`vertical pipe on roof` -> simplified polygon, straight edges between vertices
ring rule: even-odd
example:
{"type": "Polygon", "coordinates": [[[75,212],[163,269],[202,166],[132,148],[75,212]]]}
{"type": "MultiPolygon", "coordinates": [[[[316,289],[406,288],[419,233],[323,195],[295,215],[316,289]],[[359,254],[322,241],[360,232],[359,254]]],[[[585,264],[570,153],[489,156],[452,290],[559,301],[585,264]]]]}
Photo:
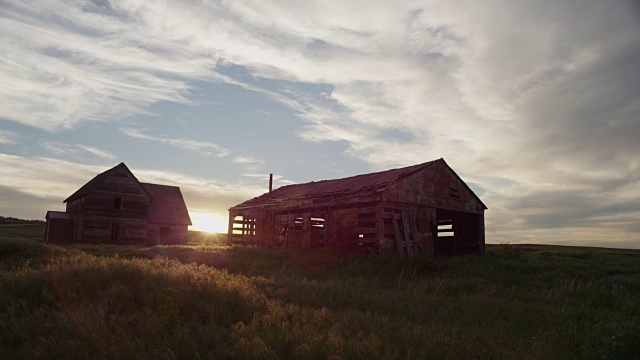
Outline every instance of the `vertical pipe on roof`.
{"type": "Polygon", "coordinates": [[[272,192],[273,176],[273,174],[270,174],[269,179],[269,192],[272,192]]]}

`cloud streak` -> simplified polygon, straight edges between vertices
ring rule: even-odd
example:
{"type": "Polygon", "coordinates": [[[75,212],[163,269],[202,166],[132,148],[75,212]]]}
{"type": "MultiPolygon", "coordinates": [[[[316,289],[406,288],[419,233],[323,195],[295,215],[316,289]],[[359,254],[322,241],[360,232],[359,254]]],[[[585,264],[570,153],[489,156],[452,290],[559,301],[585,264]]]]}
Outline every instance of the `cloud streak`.
{"type": "Polygon", "coordinates": [[[40,146],[45,149],[48,153],[59,156],[68,157],[78,157],[87,153],[93,156],[106,160],[112,161],[116,159],[116,155],[106,150],[100,149],[96,147],[80,144],[71,144],[53,141],[41,141],[40,146]]]}
{"type": "Polygon", "coordinates": [[[239,164],[264,164],[264,161],[259,159],[254,158],[250,156],[238,156],[234,158],[233,162],[239,164]]]}
{"type": "Polygon", "coordinates": [[[125,128],[120,129],[123,134],[133,138],[159,142],[185,150],[195,152],[204,155],[221,158],[229,155],[229,150],[221,147],[213,143],[209,142],[195,140],[180,138],[176,139],[165,137],[152,136],[144,133],[140,129],[125,128]]]}

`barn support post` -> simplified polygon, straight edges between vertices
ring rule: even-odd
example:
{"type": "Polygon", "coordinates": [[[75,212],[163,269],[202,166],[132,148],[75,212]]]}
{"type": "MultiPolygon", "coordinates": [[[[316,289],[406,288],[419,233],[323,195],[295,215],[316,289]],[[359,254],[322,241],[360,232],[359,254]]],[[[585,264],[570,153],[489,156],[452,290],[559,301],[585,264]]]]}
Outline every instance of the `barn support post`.
{"type": "Polygon", "coordinates": [[[413,255],[413,243],[411,240],[410,219],[408,215],[409,210],[405,207],[402,211],[402,221],[404,237],[406,249],[406,254],[410,256],[413,255]]]}
{"type": "Polygon", "coordinates": [[[231,247],[233,244],[233,219],[235,218],[235,214],[230,212],[228,220],[228,224],[227,241],[227,245],[231,247]]]}
{"type": "Polygon", "coordinates": [[[403,255],[407,255],[405,250],[403,246],[404,238],[404,234],[403,229],[401,229],[399,224],[401,221],[401,216],[396,212],[394,212],[393,219],[394,228],[395,232],[396,243],[398,250],[398,254],[403,255]]]}
{"type": "Polygon", "coordinates": [[[484,255],[485,251],[485,235],[484,218],[484,214],[478,217],[478,219],[479,225],[478,223],[479,232],[479,253],[484,255]]]}

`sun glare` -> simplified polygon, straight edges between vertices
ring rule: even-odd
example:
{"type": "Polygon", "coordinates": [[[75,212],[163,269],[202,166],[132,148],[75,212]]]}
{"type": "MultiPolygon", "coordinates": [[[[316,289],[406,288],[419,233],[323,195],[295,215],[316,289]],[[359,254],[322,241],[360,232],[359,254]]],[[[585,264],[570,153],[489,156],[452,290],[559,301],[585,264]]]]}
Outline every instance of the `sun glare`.
{"type": "Polygon", "coordinates": [[[205,212],[189,212],[191,218],[192,224],[189,230],[208,232],[227,233],[227,220],[226,216],[205,212]]]}

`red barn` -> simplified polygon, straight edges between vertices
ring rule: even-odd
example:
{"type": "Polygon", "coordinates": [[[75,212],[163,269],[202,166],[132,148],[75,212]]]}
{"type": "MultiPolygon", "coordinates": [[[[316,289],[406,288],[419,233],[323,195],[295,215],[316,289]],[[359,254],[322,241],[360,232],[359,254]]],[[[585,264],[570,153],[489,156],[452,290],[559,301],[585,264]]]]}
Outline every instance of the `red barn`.
{"type": "Polygon", "coordinates": [[[187,229],[191,222],[185,202],[178,187],[139,182],[123,162],[116,166],[96,176],[64,201],[66,205],[66,212],[49,211],[46,216],[47,224],[45,236],[45,242],[154,244],[179,244],[187,242],[187,229]]]}
{"type": "Polygon", "coordinates": [[[285,186],[230,208],[228,239],[229,245],[238,244],[301,249],[320,248],[347,253],[397,253],[411,255],[416,253],[445,254],[482,253],[485,245],[484,212],[487,208],[468,186],[448,165],[442,158],[434,161],[408,167],[338,179],[285,186]]]}

